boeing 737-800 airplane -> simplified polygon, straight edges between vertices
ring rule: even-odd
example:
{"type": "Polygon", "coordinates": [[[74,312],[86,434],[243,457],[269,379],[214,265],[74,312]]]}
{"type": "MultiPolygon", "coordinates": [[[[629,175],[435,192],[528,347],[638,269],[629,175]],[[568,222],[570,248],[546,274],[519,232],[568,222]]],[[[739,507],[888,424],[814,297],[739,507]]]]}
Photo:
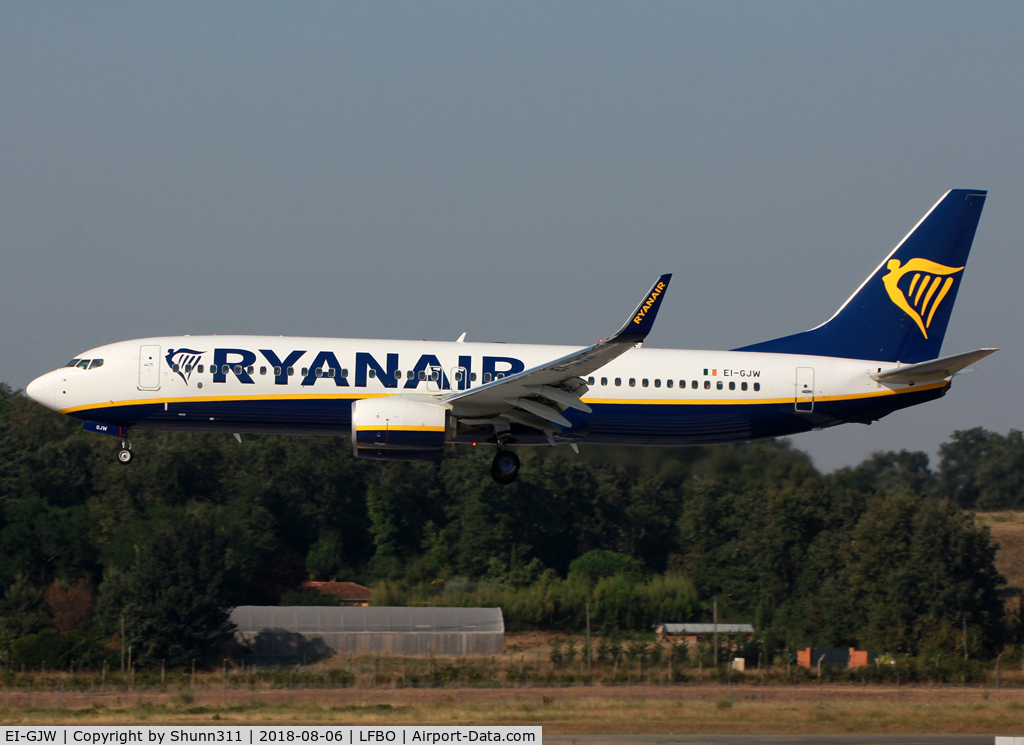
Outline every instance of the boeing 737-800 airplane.
{"type": "Polygon", "coordinates": [[[349,435],[355,457],[388,460],[438,460],[449,445],[486,441],[497,446],[491,474],[498,483],[511,483],[519,473],[519,460],[509,445],[604,443],[675,446],[732,442],[791,434],[852,422],[870,423],[892,412],[944,396],[955,373],[996,350],[985,349],[939,358],[939,353],[987,192],[953,189],[943,196],[829,320],[808,331],[730,351],[697,351],[640,348],[662,305],[671,274],[660,277],[617,334],[586,348],[517,344],[249,336],[180,336],[123,341],[89,350],[29,384],[26,394],[47,407],[85,421],[85,430],[121,436],[120,462],[132,461],[129,429],[266,433],[349,435]]]}

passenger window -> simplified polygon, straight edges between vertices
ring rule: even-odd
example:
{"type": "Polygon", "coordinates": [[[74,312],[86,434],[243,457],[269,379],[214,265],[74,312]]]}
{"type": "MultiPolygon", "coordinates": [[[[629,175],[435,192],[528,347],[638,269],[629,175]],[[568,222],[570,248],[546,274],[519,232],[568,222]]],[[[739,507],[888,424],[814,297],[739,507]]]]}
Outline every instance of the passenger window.
{"type": "Polygon", "coordinates": [[[759,391],[760,389],[760,384],[756,382],[753,385],[754,392],[755,391],[759,391]]]}
{"type": "Polygon", "coordinates": [[[172,372],[178,373],[180,369],[179,364],[176,363],[172,365],[172,372]]]}
{"type": "Polygon", "coordinates": [[[242,373],[242,369],[241,365],[235,365],[234,370],[235,374],[237,375],[241,375],[242,373]]]}
{"type": "Polygon", "coordinates": [[[267,373],[267,367],[265,366],[261,366],[260,369],[260,375],[266,375],[267,373]]]}
{"type": "Polygon", "coordinates": [[[642,379],[642,386],[646,388],[647,387],[649,387],[649,383],[648,379],[644,378],[646,379],[642,379]]]}
{"type": "Polygon", "coordinates": [[[718,390],[722,390],[723,388],[723,382],[721,381],[717,381],[716,384],[716,389],[718,390]]]}
{"type": "Polygon", "coordinates": [[[401,371],[397,370],[396,370],[394,374],[394,376],[396,380],[400,380],[402,379],[402,375],[401,371]]]}
{"type": "Polygon", "coordinates": [[[496,373],[495,378],[499,380],[504,378],[505,377],[505,373],[496,373]]]}
{"type": "Polygon", "coordinates": [[[287,375],[290,376],[294,376],[294,369],[293,367],[289,367],[288,369],[287,367],[287,375]]]}
{"type": "Polygon", "coordinates": [[[103,366],[105,360],[101,359],[93,359],[90,364],[89,369],[94,369],[103,366]]]}
{"type": "Polygon", "coordinates": [[[477,373],[473,372],[471,373],[470,374],[470,382],[475,382],[477,379],[477,373]]]}
{"type": "Polygon", "coordinates": [[[735,390],[736,387],[734,382],[731,381],[729,384],[729,390],[735,390]]]}
{"type": "Polygon", "coordinates": [[[741,385],[741,389],[742,391],[746,391],[748,389],[748,385],[746,382],[742,382],[741,385]]]}
{"type": "Polygon", "coordinates": [[[323,369],[319,367],[315,369],[315,376],[319,378],[319,377],[323,377],[323,373],[324,373],[323,369]]]}
{"type": "Polygon", "coordinates": [[[77,366],[77,365],[80,360],[79,358],[75,358],[77,359],[72,359],[65,367],[73,368],[77,366]]]}
{"type": "MultiPolygon", "coordinates": [[[[308,368],[302,368],[301,371],[301,375],[305,378],[308,374],[308,368]]],[[[373,377],[373,370],[371,370],[370,373],[370,377],[373,377]]]]}
{"type": "Polygon", "coordinates": [[[190,365],[185,365],[184,370],[186,374],[190,373],[192,370],[192,366],[190,365]]]}
{"type": "Polygon", "coordinates": [[[621,386],[621,378],[616,377],[614,381],[615,386],[621,386]]]}
{"type": "Polygon", "coordinates": [[[275,366],[273,371],[275,376],[276,377],[280,376],[282,368],[279,366],[275,366]]]}
{"type": "Polygon", "coordinates": [[[601,386],[606,386],[608,385],[608,381],[607,377],[602,377],[600,382],[601,386]]]}
{"type": "Polygon", "coordinates": [[[594,385],[595,383],[595,378],[592,376],[587,378],[588,385],[594,385]]]}
{"type": "Polygon", "coordinates": [[[347,378],[349,373],[348,369],[342,367],[341,372],[341,377],[343,378],[347,378]]]}
{"type": "Polygon", "coordinates": [[[709,390],[710,390],[711,386],[711,384],[709,380],[705,380],[704,383],[704,389],[709,390]]]}
{"type": "Polygon", "coordinates": [[[426,375],[425,371],[419,371],[418,376],[418,380],[422,380],[420,381],[426,380],[426,375]]]}
{"type": "Polygon", "coordinates": [[[371,368],[368,372],[369,376],[371,379],[376,377],[376,372],[375,370],[371,368]]]}
{"type": "Polygon", "coordinates": [[[631,387],[635,387],[636,383],[636,382],[635,378],[630,378],[629,381],[629,386],[631,387]]]}
{"type": "Polygon", "coordinates": [[[436,382],[440,380],[440,373],[436,370],[432,372],[431,376],[431,380],[436,382]]]}
{"type": "Polygon", "coordinates": [[[456,382],[461,382],[463,379],[463,374],[461,370],[457,370],[455,373],[454,378],[456,382]]]}
{"type": "Polygon", "coordinates": [[[484,373],[483,376],[483,382],[486,383],[492,382],[491,381],[492,376],[491,373],[484,373]]]}
{"type": "Polygon", "coordinates": [[[77,366],[80,369],[88,369],[88,367],[90,360],[85,359],[81,359],[77,366]]]}
{"type": "MultiPolygon", "coordinates": [[[[697,389],[698,387],[698,381],[694,380],[691,383],[691,388],[693,389],[697,389]]],[[[681,381],[681,383],[685,388],[685,381],[681,381]]]]}
{"type": "Polygon", "coordinates": [[[251,375],[252,374],[254,373],[254,367],[252,366],[248,366],[247,369],[247,374],[251,375]]]}
{"type": "MultiPolygon", "coordinates": [[[[333,368],[328,368],[328,375],[331,379],[332,378],[336,377],[337,370],[333,368]]],[[[400,376],[400,373],[397,374],[400,376]]]]}
{"type": "MultiPolygon", "coordinates": [[[[670,380],[666,380],[666,387],[671,389],[672,387],[673,389],[673,380],[669,379],[670,380]]],[[[656,385],[657,383],[659,381],[656,381],[656,385]]]]}
{"type": "Polygon", "coordinates": [[[415,376],[415,375],[414,371],[410,370],[408,371],[407,372],[406,377],[408,380],[412,380],[415,376]]]}
{"type": "Polygon", "coordinates": [[[660,388],[661,386],[661,380],[659,379],[655,379],[654,383],[654,387],[656,388],[660,388]]]}
{"type": "Polygon", "coordinates": [[[200,364],[198,367],[197,372],[199,373],[203,373],[204,371],[204,365],[200,364]]]}

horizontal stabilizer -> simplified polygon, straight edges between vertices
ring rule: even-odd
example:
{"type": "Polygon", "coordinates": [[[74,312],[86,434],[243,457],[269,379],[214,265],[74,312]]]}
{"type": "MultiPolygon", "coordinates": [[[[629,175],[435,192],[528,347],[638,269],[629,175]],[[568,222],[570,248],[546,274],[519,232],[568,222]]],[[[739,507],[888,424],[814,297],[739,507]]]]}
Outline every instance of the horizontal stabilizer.
{"type": "Polygon", "coordinates": [[[978,350],[882,371],[878,373],[871,374],[870,378],[883,383],[901,383],[916,384],[941,380],[949,378],[973,363],[995,352],[997,348],[984,348],[978,350]]]}

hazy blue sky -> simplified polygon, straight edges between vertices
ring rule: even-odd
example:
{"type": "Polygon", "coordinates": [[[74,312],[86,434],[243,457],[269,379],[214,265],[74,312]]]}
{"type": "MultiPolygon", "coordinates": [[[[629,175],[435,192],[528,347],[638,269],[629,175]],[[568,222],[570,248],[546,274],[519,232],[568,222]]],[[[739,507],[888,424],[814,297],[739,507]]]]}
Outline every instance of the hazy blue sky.
{"type": "Polygon", "coordinates": [[[942,352],[1002,346],[940,401],[892,416],[870,427],[853,425],[793,438],[824,469],[854,463],[876,449],[934,449],[952,430],[980,425],[999,431],[1022,427],[1022,225],[1024,201],[1024,3],[855,3],[46,3],[0,4],[0,379],[18,387],[95,344],[160,334],[243,333],[454,339],[586,344],[615,330],[658,273],[676,273],[649,344],[658,347],[729,348],[809,328],[826,319],[947,188],[991,190],[942,352]]]}

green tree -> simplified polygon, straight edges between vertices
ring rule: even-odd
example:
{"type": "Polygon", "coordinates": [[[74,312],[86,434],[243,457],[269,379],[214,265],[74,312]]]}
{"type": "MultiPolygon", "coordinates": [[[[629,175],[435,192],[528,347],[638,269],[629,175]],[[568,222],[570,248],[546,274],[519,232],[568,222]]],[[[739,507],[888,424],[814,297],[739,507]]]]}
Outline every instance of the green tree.
{"type": "Polygon", "coordinates": [[[1024,508],[1024,433],[1013,429],[1005,436],[979,428],[955,431],[948,442],[940,445],[939,493],[965,508],[987,510],[1024,508]]]}
{"type": "Polygon", "coordinates": [[[252,564],[246,537],[235,522],[212,509],[193,508],[165,513],[152,522],[146,538],[137,545],[137,555],[129,566],[109,571],[100,590],[100,608],[111,631],[117,630],[121,613],[125,618],[126,643],[131,645],[140,664],[151,665],[163,659],[173,666],[182,666],[213,652],[218,644],[230,634],[228,615],[250,578],[252,564]]]}
{"type": "Polygon", "coordinates": [[[996,548],[986,527],[976,525],[972,517],[947,502],[901,493],[873,502],[849,538],[847,567],[844,573],[850,596],[849,611],[855,614],[859,645],[891,652],[913,654],[954,646],[964,616],[973,628],[980,631],[989,650],[1001,640],[1003,607],[996,588],[1004,581],[994,566],[996,548]]]}
{"type": "Polygon", "coordinates": [[[618,574],[639,578],[641,571],[639,563],[630,556],[607,550],[595,549],[584,554],[570,563],[569,572],[570,576],[577,576],[586,580],[592,584],[596,584],[600,579],[618,574]]]}

